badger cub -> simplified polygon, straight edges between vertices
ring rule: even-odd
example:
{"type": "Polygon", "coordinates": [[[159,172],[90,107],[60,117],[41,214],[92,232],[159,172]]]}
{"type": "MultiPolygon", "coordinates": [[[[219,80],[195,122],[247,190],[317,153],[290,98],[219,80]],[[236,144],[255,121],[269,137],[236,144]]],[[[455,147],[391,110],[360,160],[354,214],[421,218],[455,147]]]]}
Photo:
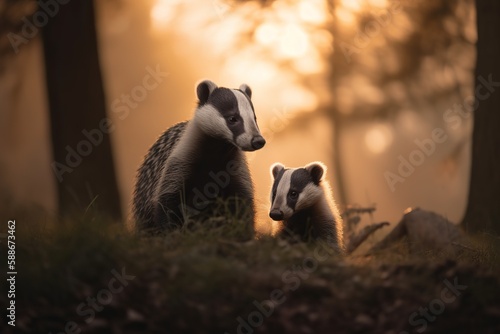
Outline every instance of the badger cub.
{"type": "Polygon", "coordinates": [[[140,230],[156,231],[174,228],[182,224],[188,218],[196,217],[197,221],[217,215],[222,207],[228,208],[228,215],[243,222],[253,231],[254,208],[253,203],[254,198],[253,187],[245,157],[242,151],[255,151],[265,146],[265,140],[260,133],[251,99],[252,91],[247,85],[243,84],[237,90],[219,87],[211,81],[207,80],[198,84],[196,91],[198,99],[198,105],[192,119],[170,127],[156,142],[151,148],[138,172],[133,203],[133,212],[140,230]]]}
{"type": "Polygon", "coordinates": [[[344,249],[343,240],[343,223],[332,196],[331,190],[324,176],[326,172],[326,166],[319,162],[312,162],[304,167],[298,168],[285,168],[281,163],[276,163],[270,168],[274,181],[272,187],[270,217],[275,221],[282,221],[277,236],[288,238],[293,237],[305,241],[312,239],[325,241],[342,253],[344,249]]]}

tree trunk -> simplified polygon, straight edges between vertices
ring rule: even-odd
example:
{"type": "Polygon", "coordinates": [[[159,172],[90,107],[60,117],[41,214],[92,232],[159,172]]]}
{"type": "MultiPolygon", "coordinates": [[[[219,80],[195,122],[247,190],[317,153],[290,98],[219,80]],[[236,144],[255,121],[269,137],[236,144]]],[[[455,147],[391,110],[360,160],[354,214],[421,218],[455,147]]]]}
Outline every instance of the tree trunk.
{"type": "MultiPolygon", "coordinates": [[[[341,133],[344,124],[342,115],[340,113],[338,99],[338,89],[340,86],[340,80],[347,72],[345,60],[343,56],[339,42],[337,37],[340,36],[339,24],[335,18],[331,24],[331,32],[334,37],[333,42],[333,51],[330,57],[330,70],[328,76],[328,82],[332,98],[328,114],[331,120],[333,134],[334,174],[336,178],[336,182],[337,202],[347,206],[348,202],[345,184],[345,178],[343,166],[341,161],[342,155],[342,150],[341,133]]],[[[338,1],[328,1],[329,11],[334,18],[335,16],[335,10],[338,5],[338,1]]]]}
{"type": "Polygon", "coordinates": [[[476,0],[478,41],[477,45],[476,84],[476,103],[478,107],[475,111],[472,144],[472,161],[469,194],[467,209],[462,224],[466,231],[471,232],[487,231],[500,235],[500,38],[500,20],[500,0],[476,0]]]}
{"type": "Polygon", "coordinates": [[[111,143],[109,133],[112,128],[106,117],[106,105],[99,62],[94,12],[94,2],[86,0],[73,0],[65,4],[59,5],[59,11],[49,19],[43,30],[43,40],[45,60],[46,80],[50,114],[51,135],[54,161],[52,165],[57,180],[59,211],[61,215],[81,214],[90,208],[114,219],[121,219],[120,200],[115,173],[111,143]]]}

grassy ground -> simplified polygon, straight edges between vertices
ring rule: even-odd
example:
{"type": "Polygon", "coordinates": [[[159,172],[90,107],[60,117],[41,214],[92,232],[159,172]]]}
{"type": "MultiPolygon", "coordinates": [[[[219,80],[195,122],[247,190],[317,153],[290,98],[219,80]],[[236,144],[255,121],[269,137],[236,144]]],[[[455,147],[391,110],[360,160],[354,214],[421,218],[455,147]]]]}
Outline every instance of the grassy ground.
{"type": "MultiPolygon", "coordinates": [[[[145,237],[124,230],[121,226],[91,217],[59,223],[55,228],[48,218],[36,213],[31,215],[16,215],[16,260],[18,273],[16,283],[16,333],[281,333],[498,333],[500,329],[500,265],[498,244],[486,237],[457,259],[445,259],[436,254],[407,255],[401,247],[369,257],[358,255],[340,258],[321,245],[290,244],[264,235],[245,243],[238,240],[240,228],[235,221],[210,227],[192,226],[165,236],[145,237]]],[[[1,333],[14,332],[3,321],[1,333]]],[[[6,293],[2,292],[0,299],[5,306],[6,293]]],[[[3,225],[0,233],[6,233],[3,225]]]]}

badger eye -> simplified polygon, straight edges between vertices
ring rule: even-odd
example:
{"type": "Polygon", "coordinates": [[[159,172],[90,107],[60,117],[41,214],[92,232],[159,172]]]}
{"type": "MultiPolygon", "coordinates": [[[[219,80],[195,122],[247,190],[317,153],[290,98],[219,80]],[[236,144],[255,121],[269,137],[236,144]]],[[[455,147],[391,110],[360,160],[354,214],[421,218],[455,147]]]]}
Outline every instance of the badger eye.
{"type": "Polygon", "coordinates": [[[232,124],[235,124],[238,120],[236,116],[230,116],[228,117],[227,118],[228,122],[232,124]]]}
{"type": "Polygon", "coordinates": [[[290,199],[294,200],[297,199],[298,195],[298,192],[292,190],[292,191],[289,192],[289,195],[290,199]]]}

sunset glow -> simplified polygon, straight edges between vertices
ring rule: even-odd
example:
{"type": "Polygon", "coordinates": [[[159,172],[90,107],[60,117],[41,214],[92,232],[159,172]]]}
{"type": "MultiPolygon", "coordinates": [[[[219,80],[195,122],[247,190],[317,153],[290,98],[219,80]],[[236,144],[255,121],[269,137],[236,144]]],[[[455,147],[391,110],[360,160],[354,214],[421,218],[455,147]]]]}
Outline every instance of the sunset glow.
{"type": "Polygon", "coordinates": [[[285,27],[280,39],[279,44],[279,55],[285,58],[297,58],[303,56],[306,52],[309,46],[309,43],[307,35],[301,27],[295,24],[290,24],[285,27]]]}
{"type": "MultiPolygon", "coordinates": [[[[286,105],[289,113],[313,111],[321,102],[320,98],[314,88],[302,85],[300,78],[304,75],[318,75],[327,68],[328,53],[332,52],[332,35],[323,26],[329,19],[327,2],[323,0],[274,2],[270,7],[260,7],[255,3],[242,3],[237,6],[231,6],[223,1],[204,2],[199,0],[186,2],[163,0],[156,0],[151,10],[152,27],[155,33],[160,34],[176,33],[181,38],[194,45],[206,45],[207,53],[216,58],[220,57],[224,64],[220,72],[228,77],[229,82],[244,77],[249,83],[269,92],[268,97],[263,103],[269,107],[263,110],[272,110],[273,107],[286,105]],[[200,32],[192,35],[193,29],[200,32]],[[232,57],[227,57],[227,53],[232,53],[232,57]],[[250,18],[260,18],[254,21],[250,18]]],[[[267,118],[265,114],[262,121],[266,122],[267,118]]],[[[267,117],[273,117],[271,112],[267,117]]]]}
{"type": "Polygon", "coordinates": [[[372,153],[377,154],[384,152],[391,143],[393,139],[393,135],[391,130],[389,126],[384,124],[379,124],[374,126],[366,133],[365,138],[365,143],[368,148],[372,153]]]}
{"type": "Polygon", "coordinates": [[[255,30],[255,37],[257,42],[263,45],[270,45],[276,41],[279,37],[280,29],[279,25],[275,24],[271,22],[267,22],[262,24],[255,30]]]}
{"type": "Polygon", "coordinates": [[[336,18],[340,20],[342,24],[351,25],[352,25],[356,22],[356,18],[355,14],[351,11],[345,8],[340,7],[342,8],[337,8],[335,12],[336,18]]]}
{"type": "Polygon", "coordinates": [[[155,4],[151,10],[151,17],[153,25],[157,29],[163,29],[167,28],[167,25],[171,19],[175,16],[175,10],[174,6],[176,5],[176,1],[164,0],[157,0],[155,4]]]}
{"type": "Polygon", "coordinates": [[[298,6],[299,16],[302,21],[309,23],[318,25],[324,23],[328,19],[327,12],[327,6],[324,0],[318,0],[308,1],[304,0],[300,2],[299,1],[298,6]]]}
{"type": "Polygon", "coordinates": [[[361,11],[362,7],[364,1],[360,0],[341,0],[339,3],[339,8],[342,8],[348,11],[354,12],[358,12],[361,11]]]}

